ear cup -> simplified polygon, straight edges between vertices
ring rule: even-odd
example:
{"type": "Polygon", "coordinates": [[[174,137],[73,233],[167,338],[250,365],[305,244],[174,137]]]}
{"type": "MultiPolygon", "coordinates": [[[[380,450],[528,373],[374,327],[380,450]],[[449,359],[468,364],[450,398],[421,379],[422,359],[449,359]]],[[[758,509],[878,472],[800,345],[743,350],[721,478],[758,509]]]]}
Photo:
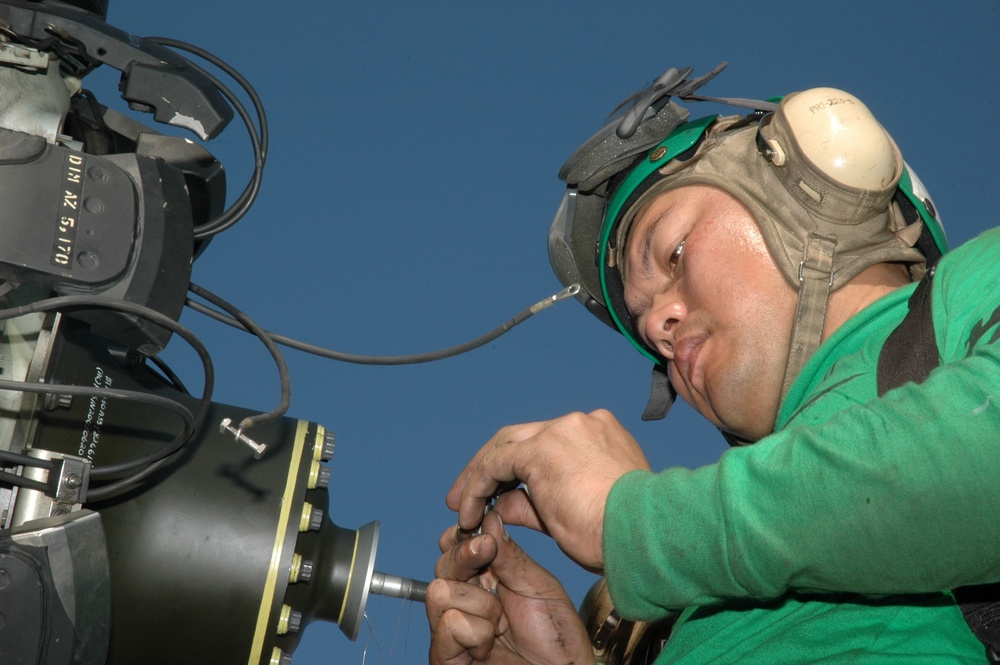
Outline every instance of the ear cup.
{"type": "MultiPolygon", "coordinates": [[[[876,191],[895,187],[895,180],[898,175],[898,159],[892,140],[864,103],[851,94],[832,88],[815,88],[789,96],[777,113],[782,114],[801,155],[810,161],[816,169],[834,183],[861,190],[876,191]]],[[[780,139],[774,138],[769,143],[779,159],[789,154],[791,146],[783,146],[780,139]]]]}

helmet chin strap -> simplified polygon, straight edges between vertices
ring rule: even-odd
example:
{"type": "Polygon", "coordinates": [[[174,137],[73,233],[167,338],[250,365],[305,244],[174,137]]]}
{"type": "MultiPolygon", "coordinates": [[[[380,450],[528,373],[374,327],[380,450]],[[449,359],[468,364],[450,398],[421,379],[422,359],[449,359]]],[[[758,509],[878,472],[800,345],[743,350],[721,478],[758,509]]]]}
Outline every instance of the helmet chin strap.
{"type": "Polygon", "coordinates": [[[660,420],[666,416],[676,399],[676,392],[669,380],[666,366],[657,363],[653,365],[651,381],[650,397],[640,420],[645,421],[660,420]]]}
{"type": "Polygon", "coordinates": [[[808,360],[816,351],[821,341],[829,299],[833,283],[833,261],[837,241],[815,234],[810,234],[805,249],[804,258],[799,267],[799,291],[788,356],[781,391],[782,400],[808,360]]]}
{"type": "MultiPolygon", "coordinates": [[[[815,234],[810,234],[806,246],[803,260],[800,265],[799,276],[800,284],[788,356],[781,391],[782,400],[808,360],[815,353],[821,342],[826,313],[833,282],[833,261],[836,245],[835,240],[815,234]]],[[[675,400],[676,392],[670,383],[665,365],[654,364],[652,371],[650,397],[641,418],[644,421],[664,419],[675,400]]],[[[728,437],[732,445],[737,445],[728,437]]]]}

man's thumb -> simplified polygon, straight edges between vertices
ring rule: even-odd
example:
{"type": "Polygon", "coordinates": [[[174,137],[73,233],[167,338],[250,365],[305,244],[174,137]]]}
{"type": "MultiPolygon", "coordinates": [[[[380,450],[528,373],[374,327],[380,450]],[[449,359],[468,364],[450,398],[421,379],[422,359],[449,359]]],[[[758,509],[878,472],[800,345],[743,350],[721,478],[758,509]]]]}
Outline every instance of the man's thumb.
{"type": "Polygon", "coordinates": [[[565,593],[557,579],[528,556],[526,552],[510,537],[499,516],[494,510],[483,517],[482,532],[492,534],[498,545],[498,552],[490,567],[499,584],[515,593],[533,598],[562,597],[565,593]]]}

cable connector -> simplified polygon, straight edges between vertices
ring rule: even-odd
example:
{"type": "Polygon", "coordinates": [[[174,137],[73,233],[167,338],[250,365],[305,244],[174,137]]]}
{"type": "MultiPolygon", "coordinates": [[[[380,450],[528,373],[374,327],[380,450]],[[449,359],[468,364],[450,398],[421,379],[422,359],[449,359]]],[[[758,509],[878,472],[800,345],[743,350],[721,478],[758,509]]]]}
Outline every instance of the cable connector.
{"type": "Polygon", "coordinates": [[[575,297],[581,290],[581,286],[575,283],[539,302],[531,306],[529,311],[534,314],[560,301],[571,297],[575,297]]]}
{"type": "Polygon", "coordinates": [[[254,458],[259,460],[264,454],[267,448],[267,444],[259,443],[242,433],[242,427],[238,428],[233,428],[231,418],[223,418],[219,427],[219,431],[222,435],[228,433],[234,436],[236,441],[242,443],[250,448],[254,451],[254,458]]]}

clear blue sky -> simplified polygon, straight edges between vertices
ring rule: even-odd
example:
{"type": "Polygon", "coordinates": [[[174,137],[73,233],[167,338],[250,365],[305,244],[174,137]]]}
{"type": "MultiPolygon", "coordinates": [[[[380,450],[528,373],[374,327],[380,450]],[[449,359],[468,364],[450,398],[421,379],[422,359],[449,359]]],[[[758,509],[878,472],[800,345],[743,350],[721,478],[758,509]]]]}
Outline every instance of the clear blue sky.
{"type": "MultiPolygon", "coordinates": [[[[589,2],[292,2],[173,0],[168,3],[111,0],[110,23],[139,36],[167,36],[193,42],[223,57],[250,79],[266,103],[271,129],[271,153],[259,201],[243,222],[217,238],[195,265],[194,280],[233,302],[267,328],[343,351],[390,355],[432,350],[476,336],[560,288],[547,263],[546,234],[564,188],[555,175],[565,158],[621,99],[671,66],[692,66],[702,73],[724,59],[731,66],[705,90],[707,94],[766,97],[820,85],[845,88],[864,100],[889,130],[934,197],[954,245],[997,223],[1000,132],[997,128],[1000,4],[993,2],[589,2]]],[[[376,519],[382,523],[377,570],[427,580],[433,573],[438,535],[456,518],[444,507],[444,494],[468,458],[503,424],[554,417],[569,411],[608,407],[635,433],[655,466],[708,464],[726,449],[721,437],[687,408],[678,408],[664,424],[638,423],[647,392],[648,363],[573,302],[548,310],[481,350],[443,362],[404,368],[356,367],[287,352],[293,379],[292,415],[321,423],[339,435],[331,488],[332,519],[352,529],[376,519]]],[[[294,658],[294,664],[361,663],[367,643],[367,663],[424,663],[429,639],[422,606],[373,597],[368,608],[378,647],[365,626],[353,644],[333,625],[311,625],[294,658]]],[[[218,370],[216,400],[267,411],[278,398],[277,372],[257,342],[187,311],[182,319],[210,346],[218,370]]],[[[574,600],[580,600],[594,578],[576,569],[545,538],[516,533],[533,555],[561,576],[574,600]]],[[[208,147],[227,167],[232,192],[240,191],[252,164],[242,129],[236,123],[208,147]]],[[[183,368],[184,350],[168,348],[183,368]]],[[[694,107],[696,118],[715,109],[694,107]]]]}

